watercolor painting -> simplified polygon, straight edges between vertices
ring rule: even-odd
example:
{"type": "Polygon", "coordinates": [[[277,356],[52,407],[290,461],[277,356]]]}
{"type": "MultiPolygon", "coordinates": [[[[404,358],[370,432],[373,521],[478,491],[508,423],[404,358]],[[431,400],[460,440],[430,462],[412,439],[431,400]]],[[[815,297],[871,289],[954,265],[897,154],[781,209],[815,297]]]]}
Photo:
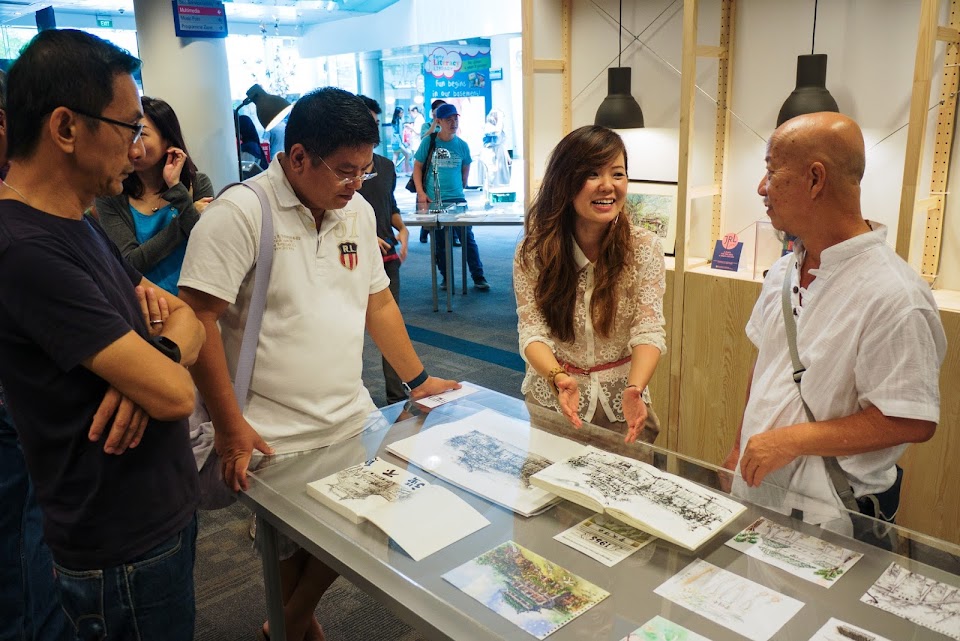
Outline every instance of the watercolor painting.
{"type": "Polygon", "coordinates": [[[625,637],[620,641],[710,641],[710,640],[660,616],[656,616],[642,626],[625,637]]]}
{"type": "Polygon", "coordinates": [[[608,592],[513,542],[509,541],[446,573],[443,578],[490,609],[539,639],[543,639],[609,596],[608,592]]]}
{"type": "Polygon", "coordinates": [[[647,182],[630,180],[628,186],[625,210],[630,217],[632,225],[646,228],[661,237],[665,255],[673,255],[675,250],[677,203],[677,184],[647,182]]]}

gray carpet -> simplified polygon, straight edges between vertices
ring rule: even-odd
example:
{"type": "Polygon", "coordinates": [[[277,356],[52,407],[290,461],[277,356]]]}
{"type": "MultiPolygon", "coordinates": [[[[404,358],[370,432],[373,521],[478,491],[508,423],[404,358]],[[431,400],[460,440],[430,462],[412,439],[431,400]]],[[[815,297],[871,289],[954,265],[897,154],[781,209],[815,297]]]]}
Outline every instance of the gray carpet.
{"type": "MultiPolygon", "coordinates": [[[[479,293],[471,287],[467,296],[455,295],[452,313],[447,313],[442,299],[440,312],[433,312],[430,286],[429,245],[418,243],[419,228],[411,228],[410,254],[401,271],[401,310],[412,334],[426,342],[414,341],[414,347],[431,373],[440,377],[470,381],[518,398],[523,376],[518,358],[517,320],[511,278],[513,252],[521,227],[476,227],[475,234],[491,291],[479,293]],[[465,348],[468,355],[450,348],[465,348]]],[[[238,504],[220,511],[201,513],[195,577],[197,601],[196,640],[201,641],[253,640],[266,615],[261,565],[248,536],[248,511],[238,504]]],[[[338,579],[321,600],[317,613],[330,641],[417,641],[421,636],[345,579],[338,579]]],[[[364,381],[378,407],[386,401],[379,353],[368,337],[364,351],[364,381]]],[[[455,250],[454,258],[459,278],[459,250],[455,250]]],[[[480,197],[479,193],[471,193],[470,201],[480,197]]]]}

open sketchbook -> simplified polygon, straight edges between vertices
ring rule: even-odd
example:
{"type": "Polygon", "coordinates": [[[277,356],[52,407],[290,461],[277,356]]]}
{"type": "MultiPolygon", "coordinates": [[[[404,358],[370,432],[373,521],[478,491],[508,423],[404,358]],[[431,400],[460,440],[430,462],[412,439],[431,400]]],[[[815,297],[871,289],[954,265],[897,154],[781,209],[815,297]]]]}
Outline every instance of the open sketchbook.
{"type": "Polygon", "coordinates": [[[531,476],[556,461],[564,459],[582,449],[583,445],[532,428],[528,422],[517,420],[491,410],[483,410],[461,420],[437,426],[387,446],[388,451],[451,483],[525,516],[535,514],[557,501],[557,496],[529,484],[531,476]]]}
{"type": "Polygon", "coordinates": [[[374,458],[362,464],[353,466],[320,480],[306,484],[309,495],[357,525],[366,519],[378,526],[414,559],[418,561],[484,527],[490,522],[461,499],[445,488],[427,483],[420,478],[379,458],[374,458]]]}
{"type": "Polygon", "coordinates": [[[531,484],[598,512],[604,512],[634,527],[694,551],[730,523],[747,508],[741,504],[692,482],[633,459],[585,446],[576,455],[556,463],[531,477],[531,484]]]}

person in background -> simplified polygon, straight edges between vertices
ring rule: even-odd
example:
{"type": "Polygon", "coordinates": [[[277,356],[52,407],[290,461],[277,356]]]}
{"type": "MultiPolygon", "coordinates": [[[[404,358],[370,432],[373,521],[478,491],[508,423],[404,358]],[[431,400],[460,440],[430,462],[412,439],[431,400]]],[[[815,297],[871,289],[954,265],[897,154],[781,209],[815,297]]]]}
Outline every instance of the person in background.
{"type": "Polygon", "coordinates": [[[410,106],[408,112],[412,119],[411,124],[414,132],[418,134],[425,123],[424,117],[419,106],[415,104],[410,106]]]}
{"type": "Polygon", "coordinates": [[[440,132],[440,123],[436,117],[436,110],[442,105],[447,104],[443,99],[436,99],[431,104],[431,111],[430,109],[431,121],[428,123],[423,123],[420,128],[419,134],[422,139],[436,132],[440,132]]]}
{"type": "Polygon", "coordinates": [[[143,115],[134,76],[141,62],[120,48],[82,31],[48,29],[35,36],[13,64],[8,75],[7,126],[10,168],[0,191],[0,273],[8,276],[0,279],[0,377],[43,515],[44,537],[53,555],[60,601],[78,639],[193,639],[195,612],[193,573],[197,527],[198,478],[186,421],[194,407],[195,392],[187,368],[194,363],[204,339],[203,327],[187,305],[154,286],[123,259],[97,222],[83,213],[96,197],[118,194],[144,148],[140,140],[143,115]],[[106,417],[117,417],[109,433],[101,431],[106,417]]]}
{"type": "Polygon", "coordinates": [[[167,102],[156,98],[143,97],[144,126],[141,138],[145,153],[134,160],[134,172],[124,179],[122,193],[116,196],[97,198],[96,207],[102,225],[125,259],[152,282],[175,295],[188,238],[202,211],[212,199],[213,189],[209,178],[198,171],[188,154],[177,116],[167,102]]]}
{"type": "MultiPolygon", "coordinates": [[[[43,538],[42,517],[17,434],[5,402],[2,383],[0,383],[0,619],[0,641],[63,641],[73,638],[61,606],[54,578],[52,555],[43,538]]],[[[7,143],[5,110],[6,76],[0,71],[0,176],[5,177],[7,168],[7,143]]]]}
{"type": "MultiPolygon", "coordinates": [[[[361,184],[362,196],[372,207],[376,216],[378,241],[383,260],[384,269],[390,281],[389,287],[395,301],[399,306],[400,290],[400,266],[407,256],[409,232],[402,220],[394,194],[396,187],[396,172],[390,160],[374,152],[371,172],[377,175],[361,184]]],[[[382,365],[384,376],[387,402],[391,404],[407,399],[400,377],[386,359],[382,357],[382,365]]],[[[366,96],[359,96],[370,111],[379,128],[381,108],[377,101],[366,96]]]]}
{"type": "Polygon", "coordinates": [[[393,151],[393,163],[396,171],[403,173],[410,173],[410,163],[411,151],[408,145],[404,141],[403,137],[404,117],[404,110],[402,106],[397,106],[394,111],[390,122],[391,128],[391,147],[393,151]]]}
{"type": "MultiPolygon", "coordinates": [[[[417,190],[417,201],[421,206],[433,201],[438,191],[443,203],[466,203],[464,189],[472,160],[469,145],[456,135],[459,128],[459,115],[454,105],[444,104],[438,107],[435,114],[436,118],[441,124],[441,130],[436,136],[436,141],[427,176],[422,176],[431,142],[430,136],[423,139],[415,155],[414,180],[417,190]]],[[[487,291],[491,288],[485,278],[477,244],[471,226],[453,228],[461,230],[462,243],[467,254],[467,264],[476,289],[480,291],[487,291]]],[[[445,234],[437,227],[436,262],[442,278],[440,289],[446,288],[445,234]]]]}
{"type": "Polygon", "coordinates": [[[504,130],[504,116],[501,110],[494,107],[487,116],[484,127],[483,144],[484,149],[481,154],[481,159],[484,170],[484,187],[510,185],[511,176],[511,161],[506,149],[504,130]]]}
{"type": "Polygon", "coordinates": [[[565,136],[549,156],[541,187],[529,210],[524,237],[515,252],[514,273],[520,352],[528,366],[521,389],[528,402],[558,410],[577,428],[584,421],[625,434],[625,441],[655,442],[660,423],[651,407],[647,386],[666,347],[662,301],[665,290],[665,270],[662,246],[656,234],[639,227],[632,228],[624,209],[628,184],[626,147],[619,135],[605,127],[586,125],[565,136]]]}
{"type": "Polygon", "coordinates": [[[254,162],[259,166],[261,170],[265,170],[269,163],[267,159],[260,140],[259,134],[253,121],[248,115],[240,115],[238,120],[239,124],[239,133],[241,160],[249,160],[254,162]]]}

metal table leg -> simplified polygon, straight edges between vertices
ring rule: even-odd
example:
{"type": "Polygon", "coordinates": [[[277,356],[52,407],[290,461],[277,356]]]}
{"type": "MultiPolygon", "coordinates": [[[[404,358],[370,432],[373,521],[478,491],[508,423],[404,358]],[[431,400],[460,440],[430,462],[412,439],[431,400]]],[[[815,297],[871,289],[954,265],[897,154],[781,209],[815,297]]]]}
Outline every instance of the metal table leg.
{"type": "Polygon", "coordinates": [[[461,252],[462,274],[462,295],[467,295],[467,278],[468,262],[467,260],[468,244],[466,240],[466,227],[461,225],[461,252]]]}
{"type": "Polygon", "coordinates": [[[445,257],[447,290],[446,288],[447,304],[447,311],[452,313],[452,292],[455,283],[453,271],[452,250],[453,239],[452,234],[452,227],[449,225],[444,225],[444,231],[446,238],[445,257]]]}
{"type": "Polygon", "coordinates": [[[435,226],[429,230],[429,262],[429,267],[431,276],[433,311],[437,313],[439,308],[438,299],[438,285],[435,265],[436,263],[436,245],[435,236],[437,229],[435,226]]]}
{"type": "Polygon", "coordinates": [[[269,628],[271,639],[281,640],[286,639],[285,623],[283,613],[283,607],[279,563],[279,555],[277,535],[277,531],[267,519],[258,515],[257,524],[264,547],[262,558],[262,562],[269,628]]]}

